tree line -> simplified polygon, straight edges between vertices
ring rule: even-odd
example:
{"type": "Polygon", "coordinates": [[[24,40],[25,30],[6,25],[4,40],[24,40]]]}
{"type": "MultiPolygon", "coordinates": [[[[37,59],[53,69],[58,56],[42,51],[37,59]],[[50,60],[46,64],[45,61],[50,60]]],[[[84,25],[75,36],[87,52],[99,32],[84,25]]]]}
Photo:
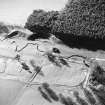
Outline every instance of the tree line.
{"type": "Polygon", "coordinates": [[[43,10],[34,10],[33,13],[29,16],[25,25],[25,28],[27,28],[33,32],[34,33],[36,33],[33,35],[39,35],[39,37],[44,37],[47,35],[48,38],[48,33],[52,33],[53,34],[60,39],[66,44],[70,46],[71,47],[84,48],[94,50],[101,49],[105,49],[105,10],[105,1],[103,0],[68,0],[63,10],[59,11],[49,11],[47,12],[43,10]]]}

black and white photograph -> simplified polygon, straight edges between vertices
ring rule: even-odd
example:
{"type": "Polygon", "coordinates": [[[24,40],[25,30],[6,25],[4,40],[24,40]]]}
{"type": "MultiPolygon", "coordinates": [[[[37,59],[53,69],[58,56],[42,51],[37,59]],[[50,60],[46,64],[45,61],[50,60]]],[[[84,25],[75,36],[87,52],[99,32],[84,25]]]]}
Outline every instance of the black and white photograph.
{"type": "Polygon", "coordinates": [[[105,0],[0,0],[0,105],[105,105],[105,0]]]}

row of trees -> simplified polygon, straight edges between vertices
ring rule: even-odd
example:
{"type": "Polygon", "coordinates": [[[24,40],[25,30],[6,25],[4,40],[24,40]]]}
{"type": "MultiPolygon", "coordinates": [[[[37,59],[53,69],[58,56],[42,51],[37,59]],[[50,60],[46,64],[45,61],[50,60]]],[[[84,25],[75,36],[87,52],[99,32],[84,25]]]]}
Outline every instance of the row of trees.
{"type": "MultiPolygon", "coordinates": [[[[93,45],[97,44],[95,43],[97,42],[105,41],[105,5],[105,1],[103,0],[68,0],[68,1],[63,10],[61,11],[53,11],[47,12],[43,10],[34,10],[32,14],[29,17],[26,22],[25,27],[32,31],[32,32],[41,34],[46,33],[52,33],[54,34],[68,44],[71,43],[69,40],[73,40],[72,42],[75,43],[77,40],[80,44],[81,41],[83,41],[82,44],[86,43],[86,39],[90,39],[87,41],[91,41],[92,38],[92,44],[94,40],[94,44],[93,45]],[[67,43],[66,39],[67,40],[69,41],[67,43]],[[73,36],[73,39],[72,38],[73,36]]],[[[87,45],[88,46],[91,44],[87,45]]],[[[98,44],[100,43],[96,43],[98,44]]],[[[101,44],[103,45],[105,44],[101,44]]],[[[75,47],[75,44],[74,45],[75,47]]]]}

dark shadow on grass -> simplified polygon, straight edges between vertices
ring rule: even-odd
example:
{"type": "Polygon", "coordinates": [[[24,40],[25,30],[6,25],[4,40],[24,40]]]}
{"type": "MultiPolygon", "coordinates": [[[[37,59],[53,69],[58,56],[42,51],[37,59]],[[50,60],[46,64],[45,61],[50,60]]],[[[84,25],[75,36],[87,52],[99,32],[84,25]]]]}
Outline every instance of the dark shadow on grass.
{"type": "Polygon", "coordinates": [[[48,33],[34,33],[30,35],[27,39],[33,41],[35,41],[35,39],[46,39],[50,37],[50,34],[48,33]]]}
{"type": "Polygon", "coordinates": [[[55,36],[60,39],[63,43],[72,48],[87,49],[93,51],[101,50],[105,50],[105,36],[103,39],[97,38],[95,39],[94,37],[90,37],[85,35],[78,36],[73,34],[67,34],[59,33],[55,33],[55,36]]]}

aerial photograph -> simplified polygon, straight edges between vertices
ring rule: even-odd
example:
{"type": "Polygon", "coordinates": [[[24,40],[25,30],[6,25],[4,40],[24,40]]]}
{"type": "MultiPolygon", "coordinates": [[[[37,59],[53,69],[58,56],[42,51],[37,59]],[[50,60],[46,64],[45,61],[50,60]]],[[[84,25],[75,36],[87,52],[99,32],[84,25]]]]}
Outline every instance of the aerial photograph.
{"type": "Polygon", "coordinates": [[[0,105],[105,105],[105,0],[0,0],[0,105]]]}

